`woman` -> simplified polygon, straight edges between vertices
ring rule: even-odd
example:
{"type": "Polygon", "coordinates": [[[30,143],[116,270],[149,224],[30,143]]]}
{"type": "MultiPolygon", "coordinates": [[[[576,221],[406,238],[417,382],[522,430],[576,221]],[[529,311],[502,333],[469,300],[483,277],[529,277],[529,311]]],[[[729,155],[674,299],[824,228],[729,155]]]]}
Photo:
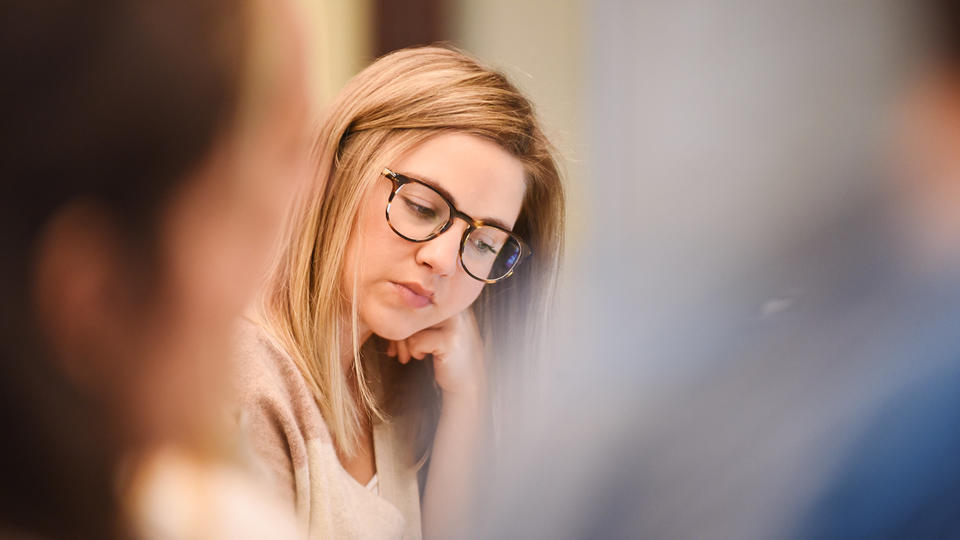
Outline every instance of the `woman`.
{"type": "Polygon", "coordinates": [[[328,112],[317,140],[317,171],[312,190],[293,209],[285,247],[272,273],[256,323],[246,325],[240,339],[242,421],[285,498],[313,537],[415,538],[451,536],[463,522],[475,461],[488,414],[487,370],[497,365],[530,362],[554,280],[562,239],[563,195],[556,164],[530,104],[505,78],[457,51],[431,47],[397,51],[377,61],[351,80],[328,112]]]}
{"type": "Polygon", "coordinates": [[[213,463],[222,444],[209,430],[218,414],[218,378],[222,377],[233,323],[263,276],[288,198],[306,174],[297,157],[306,107],[299,37],[290,9],[277,2],[246,3],[229,0],[100,1],[43,3],[14,0],[0,7],[0,69],[5,76],[0,154],[0,332],[0,427],[4,433],[0,464],[0,537],[111,539],[132,537],[203,538],[240,527],[223,516],[242,496],[224,501],[220,480],[232,487],[246,485],[213,463]],[[185,494],[204,506],[193,508],[185,494]]]}

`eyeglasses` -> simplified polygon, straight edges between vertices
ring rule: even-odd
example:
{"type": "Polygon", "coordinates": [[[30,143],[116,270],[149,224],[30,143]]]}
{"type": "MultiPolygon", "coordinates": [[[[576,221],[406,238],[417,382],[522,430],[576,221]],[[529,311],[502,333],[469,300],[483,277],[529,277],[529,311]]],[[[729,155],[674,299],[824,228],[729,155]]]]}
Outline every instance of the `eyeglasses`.
{"type": "Polygon", "coordinates": [[[386,209],[386,218],[392,230],[401,237],[412,242],[426,242],[438,236],[449,229],[457,217],[468,223],[461,240],[459,254],[461,265],[469,276],[486,283],[493,283],[510,276],[522,260],[533,253],[518,235],[501,227],[476,220],[456,209],[450,201],[433,187],[423,182],[392,171],[386,168],[380,173],[394,184],[386,209]]]}

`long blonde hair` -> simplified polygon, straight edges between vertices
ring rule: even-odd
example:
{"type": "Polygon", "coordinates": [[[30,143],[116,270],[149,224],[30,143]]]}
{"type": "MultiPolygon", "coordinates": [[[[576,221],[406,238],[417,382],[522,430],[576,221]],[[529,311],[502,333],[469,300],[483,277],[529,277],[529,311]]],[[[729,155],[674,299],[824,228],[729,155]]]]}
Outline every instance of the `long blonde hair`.
{"type": "Polygon", "coordinates": [[[368,197],[384,166],[432,136],[447,132],[468,133],[494,141],[522,162],[526,173],[525,198],[514,230],[530,244],[534,254],[508,280],[485,287],[473,307],[486,347],[491,371],[500,363],[528,363],[536,354],[555,284],[562,243],[564,203],[559,173],[550,144],[542,131],[529,101],[501,74],[486,68],[462,52],[442,47],[426,47],[401,50],[382,57],[353,78],[336,99],[322,121],[314,150],[317,174],[307,192],[300,197],[290,215],[283,247],[266,285],[260,312],[261,323],[297,365],[314,394],[339,451],[349,454],[355,452],[364,421],[374,418],[383,419],[387,414],[363,364],[383,351],[358,343],[356,295],[342,289],[349,243],[363,240],[354,234],[362,202],[368,197]],[[347,346],[353,349],[352,373],[345,371],[340,358],[347,346]]]}

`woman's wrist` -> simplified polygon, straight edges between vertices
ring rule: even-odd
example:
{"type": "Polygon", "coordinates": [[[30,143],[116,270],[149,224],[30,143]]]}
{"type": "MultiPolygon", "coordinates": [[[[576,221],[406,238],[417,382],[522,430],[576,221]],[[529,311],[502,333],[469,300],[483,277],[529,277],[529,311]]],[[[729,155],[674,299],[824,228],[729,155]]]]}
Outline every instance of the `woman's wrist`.
{"type": "Polygon", "coordinates": [[[486,399],[484,389],[481,385],[476,385],[464,388],[459,388],[456,390],[442,390],[441,395],[442,411],[453,410],[466,412],[475,411],[479,412],[482,409],[486,399]]]}

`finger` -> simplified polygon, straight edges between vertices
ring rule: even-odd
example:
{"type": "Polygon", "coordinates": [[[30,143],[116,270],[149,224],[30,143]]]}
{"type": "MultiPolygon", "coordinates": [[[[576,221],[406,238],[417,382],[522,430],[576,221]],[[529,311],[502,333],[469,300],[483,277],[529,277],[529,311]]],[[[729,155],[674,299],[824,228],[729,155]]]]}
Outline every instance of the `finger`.
{"type": "Polygon", "coordinates": [[[389,357],[395,357],[397,354],[397,349],[396,344],[393,340],[389,341],[386,350],[386,355],[389,357]]]}
{"type": "Polygon", "coordinates": [[[419,360],[423,360],[426,353],[422,344],[424,340],[418,339],[407,339],[407,346],[410,354],[413,359],[419,360]]]}
{"type": "Polygon", "coordinates": [[[400,363],[404,365],[409,362],[410,358],[409,350],[406,341],[396,341],[397,357],[400,363]]]}
{"type": "Polygon", "coordinates": [[[421,339],[414,343],[409,345],[408,346],[412,356],[418,360],[424,360],[429,355],[436,355],[441,349],[436,340],[428,339],[421,339]]]}
{"type": "Polygon", "coordinates": [[[416,334],[407,339],[407,345],[412,357],[420,360],[424,359],[427,355],[436,355],[446,349],[445,345],[448,340],[446,333],[442,331],[433,329],[427,329],[416,334]]]}
{"type": "Polygon", "coordinates": [[[419,347],[411,348],[411,357],[417,360],[423,360],[429,355],[435,354],[435,350],[430,348],[419,347]]]}

